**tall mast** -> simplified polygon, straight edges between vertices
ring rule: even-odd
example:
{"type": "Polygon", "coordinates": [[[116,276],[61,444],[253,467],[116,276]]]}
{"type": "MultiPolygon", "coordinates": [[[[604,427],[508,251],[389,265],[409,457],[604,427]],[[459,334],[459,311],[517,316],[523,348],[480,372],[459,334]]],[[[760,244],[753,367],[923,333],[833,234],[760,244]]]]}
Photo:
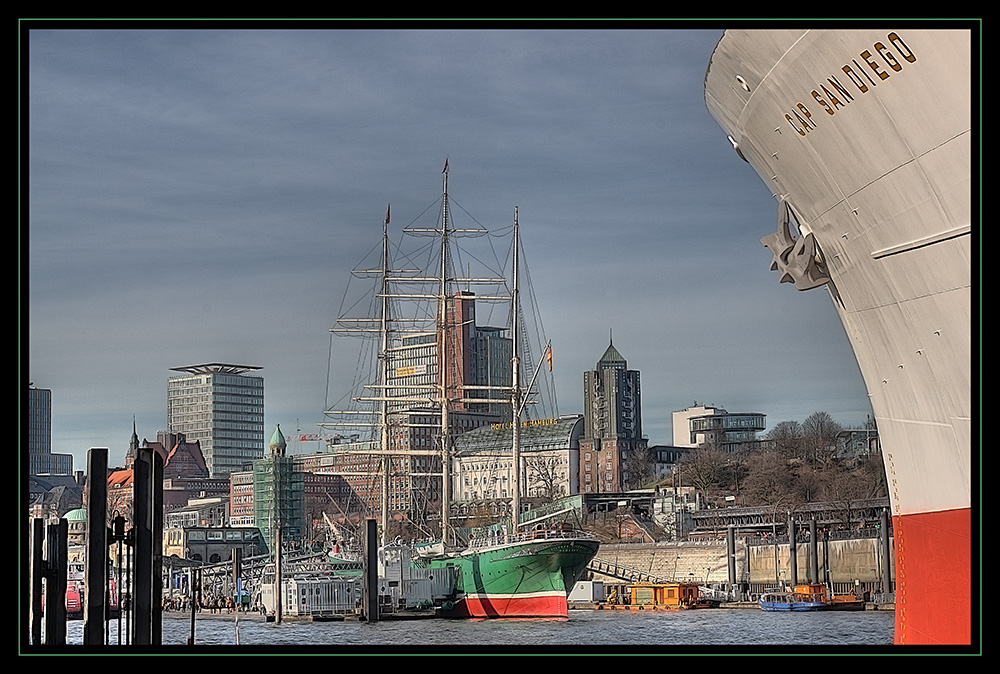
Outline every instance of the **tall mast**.
{"type": "Polygon", "coordinates": [[[446,157],[443,173],[442,221],[441,234],[441,254],[439,310],[439,331],[442,343],[439,367],[441,422],[442,493],[441,530],[442,541],[447,544],[450,525],[450,444],[448,386],[448,345],[450,338],[447,309],[448,277],[448,161],[446,157]]]}
{"type": "Polygon", "coordinates": [[[515,207],[513,231],[512,314],[512,390],[511,395],[512,417],[512,459],[514,475],[512,509],[513,513],[513,530],[515,533],[519,525],[521,484],[520,451],[519,447],[521,396],[519,377],[520,363],[518,333],[518,319],[519,307],[518,284],[519,228],[517,213],[517,207],[515,207]]]}
{"type": "MultiPolygon", "coordinates": [[[[389,475],[394,456],[433,456],[441,460],[441,536],[446,542],[454,533],[450,523],[452,450],[455,433],[451,429],[450,411],[453,404],[501,403],[501,398],[467,396],[467,391],[502,391],[501,396],[509,396],[509,381],[500,386],[478,385],[457,378],[461,369],[450,362],[456,355],[456,325],[464,321],[453,295],[459,282],[466,281],[475,300],[510,302],[509,292],[478,294],[471,291],[472,285],[505,286],[508,281],[502,273],[493,278],[489,274],[459,279],[453,266],[455,253],[451,248],[453,237],[486,236],[485,228],[456,229],[451,221],[448,187],[448,166],[446,161],[443,173],[442,203],[437,223],[432,228],[404,227],[403,235],[439,237],[439,268],[419,275],[420,269],[392,269],[388,237],[389,211],[384,215],[382,262],[373,269],[352,271],[352,276],[381,277],[375,288],[380,316],[355,318],[340,317],[331,332],[346,334],[379,334],[376,344],[379,352],[372,383],[363,385],[364,389],[375,389],[374,395],[352,396],[353,403],[380,405],[363,411],[328,409],[324,414],[340,416],[341,421],[324,423],[320,426],[366,427],[373,432],[369,446],[337,449],[341,452],[380,456],[374,477],[380,482],[383,496],[380,512],[383,523],[383,542],[387,542],[388,534],[390,482],[389,475]],[[434,380],[430,366],[417,374],[421,379],[409,383],[405,378],[415,375],[400,373],[414,368],[397,366],[407,359],[416,343],[404,344],[406,333],[420,340],[432,333],[437,333],[438,353],[438,371],[434,380]],[[438,429],[438,446],[424,448],[391,446],[391,430],[398,422],[411,428],[431,424],[438,429]],[[400,315],[392,297],[421,305],[413,314],[400,315]],[[402,417],[415,414],[427,415],[429,405],[439,417],[431,422],[402,417]],[[424,290],[403,291],[395,289],[399,284],[423,286],[424,290]],[[397,326],[401,321],[411,327],[397,326]]],[[[361,469],[352,471],[355,475],[371,474],[361,469]]],[[[464,297],[460,301],[473,301],[464,297]]]]}
{"type": "Polygon", "coordinates": [[[380,365],[381,402],[380,409],[380,448],[383,452],[380,457],[381,469],[381,501],[382,545],[388,544],[389,481],[390,457],[387,453],[389,449],[388,414],[388,402],[385,388],[388,384],[388,364],[390,292],[388,226],[390,215],[387,207],[383,230],[382,271],[382,303],[380,321],[380,336],[381,342],[379,351],[380,365]]]}

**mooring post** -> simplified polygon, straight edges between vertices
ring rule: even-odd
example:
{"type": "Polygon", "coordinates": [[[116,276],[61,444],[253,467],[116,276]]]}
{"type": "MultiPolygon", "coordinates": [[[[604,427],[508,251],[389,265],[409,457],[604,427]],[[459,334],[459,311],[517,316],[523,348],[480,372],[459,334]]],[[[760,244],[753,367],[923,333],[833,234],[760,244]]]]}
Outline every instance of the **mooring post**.
{"type": "Polygon", "coordinates": [[[151,530],[150,537],[151,595],[150,599],[151,611],[150,638],[152,645],[159,646],[162,642],[162,592],[163,588],[162,559],[163,509],[162,505],[163,465],[163,458],[154,451],[150,453],[151,466],[149,491],[150,503],[149,518],[151,530]]]}
{"type": "Polygon", "coordinates": [[[729,525],[727,529],[727,548],[728,570],[728,576],[730,596],[732,597],[735,590],[737,581],[736,572],[736,556],[735,533],[735,529],[733,525],[729,525]]]}
{"type": "Polygon", "coordinates": [[[129,634],[131,610],[131,587],[129,583],[130,574],[125,569],[131,569],[133,538],[134,530],[125,528],[126,521],[122,514],[117,513],[112,520],[112,527],[109,534],[109,544],[115,545],[115,564],[116,568],[115,585],[115,592],[118,608],[117,626],[118,630],[117,645],[122,645],[124,632],[126,637],[124,642],[128,643],[130,638],[129,634]],[[126,546],[124,555],[122,545],[126,546]]]}
{"type": "Polygon", "coordinates": [[[195,641],[195,634],[196,614],[198,610],[200,601],[200,570],[192,566],[188,568],[188,582],[190,598],[191,615],[190,618],[190,635],[188,641],[188,645],[194,645],[195,641]]]}
{"type": "Polygon", "coordinates": [[[234,604],[235,609],[234,613],[236,645],[239,645],[239,615],[241,607],[242,594],[241,589],[241,576],[242,572],[241,563],[242,551],[239,547],[234,547],[232,556],[233,562],[233,576],[234,604]]]}
{"type": "Polygon", "coordinates": [[[87,501],[86,509],[87,523],[85,543],[85,557],[83,635],[83,645],[106,645],[107,598],[108,594],[107,507],[107,448],[91,448],[88,452],[88,463],[86,489],[87,501]]]}
{"type": "Polygon", "coordinates": [[[283,599],[282,556],[282,541],[281,524],[279,520],[275,530],[275,571],[274,586],[275,608],[275,622],[279,624],[282,622],[283,599]]]}
{"type": "Polygon", "coordinates": [[[377,554],[378,550],[377,531],[377,524],[375,518],[367,518],[366,523],[364,589],[363,594],[364,600],[363,613],[366,620],[370,622],[375,622],[379,621],[378,606],[378,571],[377,554]]]}
{"type": "Polygon", "coordinates": [[[46,582],[44,616],[45,633],[44,640],[45,645],[66,645],[67,623],[66,598],[68,551],[68,522],[64,517],[54,523],[48,523],[45,542],[46,556],[44,565],[46,582]]]}
{"type": "Polygon", "coordinates": [[[32,645],[42,645],[42,626],[43,608],[42,604],[44,569],[44,521],[40,518],[33,518],[31,534],[31,553],[29,565],[30,577],[29,589],[30,593],[30,640],[32,645]]]}
{"type": "Polygon", "coordinates": [[[133,529],[135,533],[135,548],[133,597],[134,621],[134,645],[146,646],[151,644],[151,588],[152,580],[151,540],[152,532],[150,508],[150,479],[152,471],[152,463],[151,456],[155,450],[149,447],[139,447],[133,465],[133,529]]]}

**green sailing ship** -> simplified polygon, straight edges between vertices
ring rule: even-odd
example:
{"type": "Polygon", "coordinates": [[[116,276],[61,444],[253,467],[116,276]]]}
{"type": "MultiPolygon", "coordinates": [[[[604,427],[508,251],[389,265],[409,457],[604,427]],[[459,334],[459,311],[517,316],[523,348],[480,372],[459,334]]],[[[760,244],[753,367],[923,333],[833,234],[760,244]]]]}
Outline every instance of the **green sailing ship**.
{"type": "Polygon", "coordinates": [[[443,617],[469,618],[538,617],[566,618],[568,614],[567,595],[595,555],[599,545],[597,540],[582,532],[557,528],[541,529],[472,539],[467,549],[450,552],[441,551],[419,554],[414,563],[429,568],[453,568],[455,573],[455,600],[446,602],[438,612],[443,617]]]}
{"type": "Polygon", "coordinates": [[[389,469],[391,458],[403,453],[434,455],[441,468],[440,538],[415,547],[412,566],[422,569],[450,569],[454,575],[455,591],[437,610],[442,617],[473,618],[537,617],[567,618],[568,594],[598,551],[598,540],[555,517],[537,519],[526,525],[515,515],[521,512],[522,470],[511,470],[510,520],[474,534],[466,546],[458,545],[456,532],[451,525],[451,465],[455,434],[500,421],[511,428],[509,465],[522,468],[520,431],[530,393],[535,391],[542,362],[551,358],[550,344],[545,344],[535,368],[522,362],[522,325],[526,324],[521,308],[519,285],[519,224],[515,207],[509,272],[459,279],[455,271],[464,262],[452,259],[452,240],[464,236],[494,236],[482,228],[458,229],[451,223],[448,193],[448,163],[444,167],[440,221],[430,229],[408,228],[403,232],[435,237],[438,256],[426,265],[426,270],[395,270],[390,262],[387,211],[384,225],[381,269],[368,273],[379,279],[374,292],[381,299],[376,317],[340,324],[355,332],[361,324],[378,337],[378,381],[367,387],[377,392],[364,400],[373,403],[373,427],[380,430],[367,451],[381,455],[381,523],[389,522],[389,469]],[[490,377],[482,377],[483,365],[472,362],[467,327],[473,325],[478,303],[501,301],[508,315],[509,337],[495,337],[490,377]],[[423,450],[393,444],[389,429],[412,416],[414,409],[433,413],[436,424],[423,426],[423,433],[433,433],[434,447],[423,450]],[[399,300],[409,297],[431,300],[432,306],[422,314],[431,317],[431,327],[400,328],[411,317],[398,311],[399,300]],[[400,282],[433,284],[433,292],[417,291],[408,296],[397,289],[400,282]],[[482,294],[469,290],[475,284],[497,284],[501,291],[482,294]],[[534,373],[526,386],[522,385],[522,368],[534,373]]]}

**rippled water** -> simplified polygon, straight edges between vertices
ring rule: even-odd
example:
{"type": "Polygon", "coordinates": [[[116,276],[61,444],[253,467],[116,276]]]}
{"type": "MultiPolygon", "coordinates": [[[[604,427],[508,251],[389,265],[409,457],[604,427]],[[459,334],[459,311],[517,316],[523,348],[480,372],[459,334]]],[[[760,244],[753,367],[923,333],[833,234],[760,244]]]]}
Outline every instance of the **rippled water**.
{"type": "MultiPolygon", "coordinates": [[[[429,619],[404,621],[390,620],[372,623],[354,621],[265,623],[257,616],[236,621],[232,615],[198,616],[195,629],[195,644],[190,650],[227,648],[248,647],[252,650],[297,650],[335,654],[339,652],[449,652],[456,650],[507,653],[543,649],[561,652],[615,652],[672,653],[679,646],[710,649],[716,647],[755,649],[773,647],[801,647],[811,652],[893,646],[893,615],[891,611],[795,613],[772,613],[751,609],[709,609],[705,610],[644,612],[571,610],[569,620],[463,620],[429,619]]],[[[189,650],[190,618],[173,613],[163,619],[162,641],[164,650],[189,650]]],[[[82,621],[70,622],[67,643],[82,644],[82,621]]],[[[111,644],[118,643],[113,622],[111,644]]]]}

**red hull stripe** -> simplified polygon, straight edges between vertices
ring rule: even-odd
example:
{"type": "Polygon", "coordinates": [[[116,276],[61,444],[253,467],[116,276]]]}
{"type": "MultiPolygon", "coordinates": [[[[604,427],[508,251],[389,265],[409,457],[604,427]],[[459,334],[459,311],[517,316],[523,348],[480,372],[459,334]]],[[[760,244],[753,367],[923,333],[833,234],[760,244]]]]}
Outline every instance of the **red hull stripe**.
{"type": "Polygon", "coordinates": [[[896,576],[895,606],[895,643],[901,645],[971,644],[971,593],[972,589],[971,548],[971,509],[959,509],[939,512],[917,513],[893,517],[896,576]]]}
{"type": "Polygon", "coordinates": [[[452,610],[441,612],[448,617],[496,618],[507,617],[559,617],[564,618],[568,616],[567,596],[564,592],[555,593],[516,595],[465,595],[463,599],[457,602],[452,610]]]}

